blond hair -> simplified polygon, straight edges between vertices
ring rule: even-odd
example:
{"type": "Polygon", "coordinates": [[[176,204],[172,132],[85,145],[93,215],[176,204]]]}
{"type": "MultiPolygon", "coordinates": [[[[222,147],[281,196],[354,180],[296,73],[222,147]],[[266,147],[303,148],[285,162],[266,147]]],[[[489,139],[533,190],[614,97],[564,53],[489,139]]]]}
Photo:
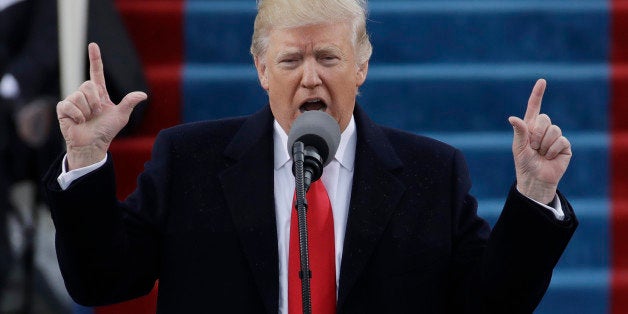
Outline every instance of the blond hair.
{"type": "Polygon", "coordinates": [[[258,13],[255,20],[254,29],[250,51],[255,58],[265,55],[268,44],[268,37],[272,29],[285,29],[310,25],[343,22],[350,22],[352,27],[353,39],[357,63],[361,65],[370,59],[372,48],[369,37],[366,31],[366,0],[258,0],[258,13]]]}

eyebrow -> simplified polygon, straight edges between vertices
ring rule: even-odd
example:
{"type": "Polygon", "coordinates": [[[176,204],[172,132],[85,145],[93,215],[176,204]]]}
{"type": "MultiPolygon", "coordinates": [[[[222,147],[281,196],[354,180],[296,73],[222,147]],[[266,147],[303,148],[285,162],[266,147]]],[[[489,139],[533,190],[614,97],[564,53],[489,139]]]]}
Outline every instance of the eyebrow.
{"type": "Polygon", "coordinates": [[[275,59],[277,61],[282,59],[286,57],[289,57],[301,54],[302,53],[301,49],[291,48],[289,48],[285,50],[278,53],[275,59]]]}
{"type": "MultiPolygon", "coordinates": [[[[313,50],[315,55],[327,54],[331,53],[336,54],[343,56],[345,55],[342,50],[338,47],[334,45],[327,45],[322,47],[318,47],[313,50]]],[[[290,57],[302,54],[303,50],[299,48],[290,47],[292,48],[286,48],[285,50],[278,53],[275,59],[277,61],[287,57],[290,57]]]]}
{"type": "Polygon", "coordinates": [[[334,54],[343,55],[344,57],[344,54],[340,48],[334,45],[329,45],[327,46],[316,48],[314,50],[315,55],[330,53],[334,54]]]}

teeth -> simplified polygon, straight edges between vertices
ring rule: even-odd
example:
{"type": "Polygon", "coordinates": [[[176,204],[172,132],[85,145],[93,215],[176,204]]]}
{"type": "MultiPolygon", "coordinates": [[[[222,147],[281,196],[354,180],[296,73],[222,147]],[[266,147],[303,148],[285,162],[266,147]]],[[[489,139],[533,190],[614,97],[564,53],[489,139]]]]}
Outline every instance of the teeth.
{"type": "Polygon", "coordinates": [[[308,110],[312,110],[325,111],[325,110],[327,106],[324,101],[320,98],[313,98],[315,99],[306,100],[302,105],[300,108],[300,111],[303,112],[308,110]]]}

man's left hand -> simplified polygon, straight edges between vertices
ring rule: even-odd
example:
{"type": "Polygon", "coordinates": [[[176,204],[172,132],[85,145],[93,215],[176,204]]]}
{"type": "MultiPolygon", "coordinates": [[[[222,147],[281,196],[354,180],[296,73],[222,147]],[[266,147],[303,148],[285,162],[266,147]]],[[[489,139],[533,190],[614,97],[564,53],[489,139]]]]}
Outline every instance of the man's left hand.
{"type": "Polygon", "coordinates": [[[552,123],[549,117],[545,114],[540,114],[541,104],[547,81],[543,79],[538,79],[531,93],[524,119],[512,116],[508,119],[514,130],[514,136],[512,148],[516,170],[517,188],[523,195],[544,204],[550,203],[555,197],[558,184],[569,164],[572,154],[570,142],[563,136],[560,128],[552,123]]]}

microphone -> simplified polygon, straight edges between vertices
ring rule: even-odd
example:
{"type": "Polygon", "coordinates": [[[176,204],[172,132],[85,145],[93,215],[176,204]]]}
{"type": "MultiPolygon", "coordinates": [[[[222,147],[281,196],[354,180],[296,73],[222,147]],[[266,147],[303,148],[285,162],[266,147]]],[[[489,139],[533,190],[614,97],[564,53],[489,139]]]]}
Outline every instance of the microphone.
{"type": "MultiPolygon", "coordinates": [[[[309,189],[310,184],[320,178],[324,168],[331,160],[335,154],[338,148],[340,140],[340,131],[338,123],[327,113],[320,111],[305,111],[298,117],[292,125],[288,138],[288,150],[292,152],[293,160],[303,160],[304,179],[305,191],[309,189]]],[[[293,174],[295,171],[296,161],[293,165],[293,174]]]]}

